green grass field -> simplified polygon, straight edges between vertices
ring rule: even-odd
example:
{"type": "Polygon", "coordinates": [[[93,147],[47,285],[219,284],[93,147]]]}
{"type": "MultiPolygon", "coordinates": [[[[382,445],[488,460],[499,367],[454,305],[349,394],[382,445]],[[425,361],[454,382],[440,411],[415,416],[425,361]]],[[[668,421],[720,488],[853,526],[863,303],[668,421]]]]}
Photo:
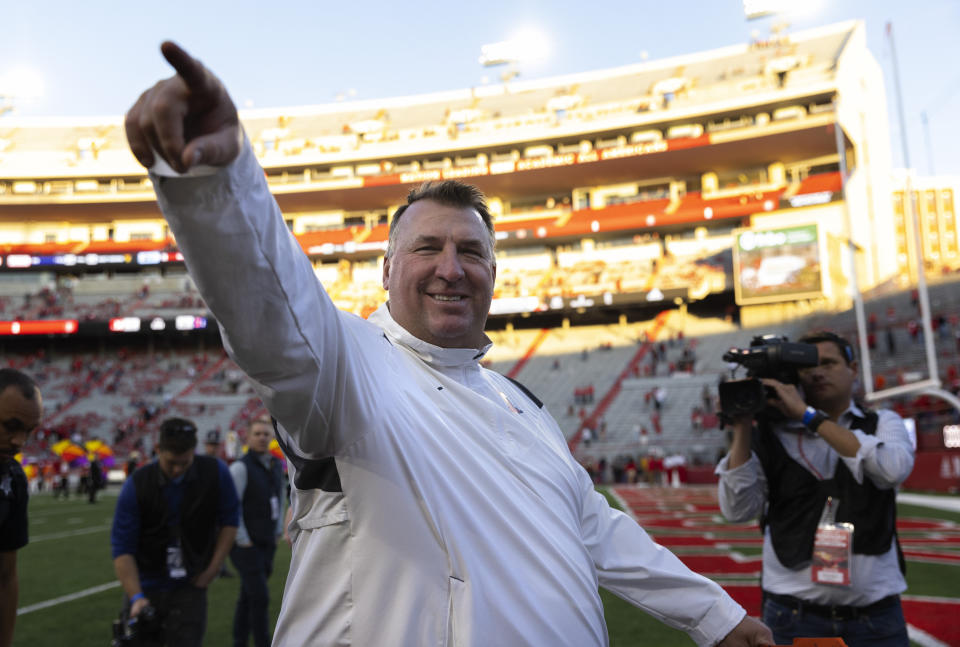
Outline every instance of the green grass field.
{"type": "MultiPolygon", "coordinates": [[[[109,529],[116,497],[107,492],[95,506],[82,499],[54,500],[47,494],[32,496],[30,504],[30,544],[19,553],[20,599],[14,645],[26,647],[103,647],[110,644],[112,621],[120,610],[122,593],[115,581],[109,547],[109,529]],[[29,607],[52,601],[56,603],[34,610],[29,607]],[[97,587],[106,587],[96,592],[81,594],[97,587]],[[75,599],[57,600],[75,593],[75,599]]],[[[643,645],[665,647],[694,644],[686,635],[665,626],[612,595],[602,591],[612,647],[643,645]]],[[[229,645],[238,578],[221,578],[212,584],[209,594],[208,627],[205,644],[212,646],[229,645]]],[[[951,566],[911,563],[908,569],[909,593],[913,595],[958,596],[959,568],[951,566]]],[[[278,549],[274,574],[271,581],[271,618],[277,617],[290,550],[284,545],[278,549]]],[[[960,515],[912,506],[900,506],[900,516],[924,516],[960,522],[960,515]]]]}

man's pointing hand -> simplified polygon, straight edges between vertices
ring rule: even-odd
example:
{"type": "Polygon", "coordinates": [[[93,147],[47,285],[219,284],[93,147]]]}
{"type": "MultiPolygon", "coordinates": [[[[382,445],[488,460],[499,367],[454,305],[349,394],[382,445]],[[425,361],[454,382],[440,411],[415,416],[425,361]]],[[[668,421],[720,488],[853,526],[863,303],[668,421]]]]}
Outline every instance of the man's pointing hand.
{"type": "Polygon", "coordinates": [[[161,52],[177,74],[159,82],[142,94],[126,115],[125,124],[127,137],[132,153],[143,166],[152,168],[157,153],[176,171],[183,173],[197,165],[224,166],[236,158],[240,149],[240,126],[236,108],[220,80],[175,43],[166,40],[161,46],[161,52]]]}

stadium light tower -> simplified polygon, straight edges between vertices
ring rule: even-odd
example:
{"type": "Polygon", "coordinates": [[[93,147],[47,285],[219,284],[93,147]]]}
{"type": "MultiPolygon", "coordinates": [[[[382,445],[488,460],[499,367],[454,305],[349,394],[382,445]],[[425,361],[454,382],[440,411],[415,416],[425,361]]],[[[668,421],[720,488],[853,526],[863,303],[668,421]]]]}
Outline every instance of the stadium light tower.
{"type": "Polygon", "coordinates": [[[40,98],[44,92],[44,86],[42,78],[36,71],[25,67],[17,67],[9,70],[0,76],[0,116],[13,111],[18,101],[32,101],[40,98]]]}
{"type": "Polygon", "coordinates": [[[793,18],[809,18],[817,15],[826,3],[822,0],[809,0],[802,2],[795,0],[742,0],[746,20],[752,20],[768,16],[783,15],[793,18]]]}
{"type": "Polygon", "coordinates": [[[506,70],[501,73],[501,79],[505,84],[520,74],[519,68],[521,64],[528,63],[543,59],[547,56],[549,49],[548,41],[542,32],[532,29],[524,29],[508,40],[487,44],[481,46],[481,54],[478,60],[483,67],[493,67],[506,66],[506,70]]]}

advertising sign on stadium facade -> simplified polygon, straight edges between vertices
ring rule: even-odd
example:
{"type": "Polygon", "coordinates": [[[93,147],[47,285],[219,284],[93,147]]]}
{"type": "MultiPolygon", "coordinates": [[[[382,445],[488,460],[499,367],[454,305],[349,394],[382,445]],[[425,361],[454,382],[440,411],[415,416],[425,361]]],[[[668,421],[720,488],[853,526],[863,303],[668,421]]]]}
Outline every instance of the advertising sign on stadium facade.
{"type": "Polygon", "coordinates": [[[489,313],[492,316],[541,312],[564,312],[585,311],[607,307],[640,306],[647,304],[673,303],[677,298],[687,301],[690,297],[688,286],[674,288],[656,288],[646,291],[623,292],[619,293],[607,292],[590,295],[579,294],[574,296],[558,296],[541,297],[535,296],[500,298],[493,299],[489,313]]]}
{"type": "Polygon", "coordinates": [[[738,305],[746,305],[818,297],[823,294],[820,244],[817,224],[773,229],[754,229],[740,230],[735,233],[734,256],[735,295],[738,305]]]}

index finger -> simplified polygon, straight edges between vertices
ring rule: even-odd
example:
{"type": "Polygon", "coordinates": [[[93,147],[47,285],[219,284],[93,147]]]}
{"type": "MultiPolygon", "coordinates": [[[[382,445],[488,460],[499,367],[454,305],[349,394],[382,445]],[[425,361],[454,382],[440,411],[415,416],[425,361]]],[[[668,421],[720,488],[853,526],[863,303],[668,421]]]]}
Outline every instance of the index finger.
{"type": "Polygon", "coordinates": [[[173,41],[164,41],[161,45],[161,52],[169,64],[175,69],[177,73],[185,82],[188,88],[194,90],[203,88],[206,81],[206,75],[204,66],[173,41]]]}

